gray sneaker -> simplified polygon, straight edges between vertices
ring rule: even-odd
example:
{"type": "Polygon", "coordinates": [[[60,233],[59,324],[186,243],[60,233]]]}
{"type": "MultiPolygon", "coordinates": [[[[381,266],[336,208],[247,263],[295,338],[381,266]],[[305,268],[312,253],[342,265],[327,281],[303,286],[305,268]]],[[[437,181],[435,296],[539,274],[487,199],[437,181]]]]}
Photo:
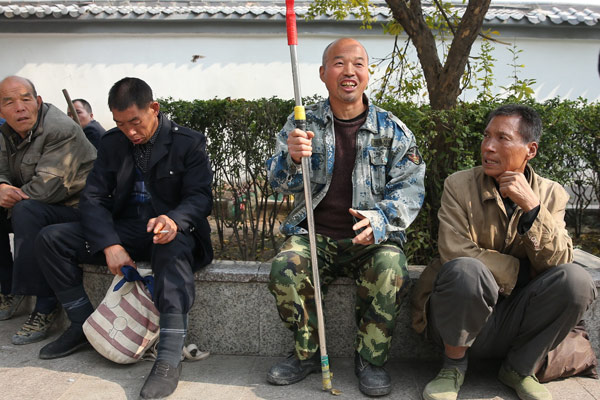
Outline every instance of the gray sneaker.
{"type": "Polygon", "coordinates": [[[48,314],[44,314],[34,311],[18,332],[12,337],[12,343],[15,345],[21,345],[33,343],[40,341],[46,338],[49,330],[58,313],[58,308],[48,314]]]}
{"type": "Polygon", "coordinates": [[[0,294],[0,320],[7,320],[11,318],[17,310],[24,298],[24,296],[20,295],[6,295],[0,294]]]}

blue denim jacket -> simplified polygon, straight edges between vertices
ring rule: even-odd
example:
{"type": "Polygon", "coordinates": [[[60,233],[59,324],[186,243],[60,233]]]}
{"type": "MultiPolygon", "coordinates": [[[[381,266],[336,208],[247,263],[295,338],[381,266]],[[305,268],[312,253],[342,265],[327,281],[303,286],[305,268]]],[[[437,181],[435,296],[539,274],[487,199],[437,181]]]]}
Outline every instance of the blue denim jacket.
{"type": "MultiPolygon", "coordinates": [[[[405,230],[416,217],[424,201],[424,184],[425,164],[418,150],[414,136],[410,130],[394,115],[374,105],[369,105],[368,115],[364,124],[357,133],[356,158],[353,174],[353,190],[352,207],[370,221],[376,244],[389,240],[401,244],[406,241],[405,230]]],[[[294,208],[281,226],[281,232],[287,235],[306,234],[306,230],[298,225],[306,216],[301,165],[293,163],[287,149],[287,136],[295,127],[292,113],[277,138],[276,154],[267,161],[269,183],[276,191],[286,194],[294,194],[294,208]]],[[[313,209],[324,198],[330,185],[333,170],[335,146],[334,121],[329,101],[325,101],[306,107],[307,129],[315,133],[312,143],[313,151],[310,162],[313,209]]]]}

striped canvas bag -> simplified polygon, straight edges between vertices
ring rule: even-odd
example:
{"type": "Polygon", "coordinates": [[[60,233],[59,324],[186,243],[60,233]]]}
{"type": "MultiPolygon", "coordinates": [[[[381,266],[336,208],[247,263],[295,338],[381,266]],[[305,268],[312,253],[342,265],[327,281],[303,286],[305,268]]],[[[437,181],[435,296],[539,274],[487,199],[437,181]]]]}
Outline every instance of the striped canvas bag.
{"type": "Polygon", "coordinates": [[[111,361],[122,364],[137,362],[159,337],[159,313],[152,300],[153,279],[151,275],[141,276],[135,268],[126,266],[121,269],[124,276],[115,276],[111,285],[103,301],[84,323],[83,330],[88,340],[99,353],[111,361]]]}

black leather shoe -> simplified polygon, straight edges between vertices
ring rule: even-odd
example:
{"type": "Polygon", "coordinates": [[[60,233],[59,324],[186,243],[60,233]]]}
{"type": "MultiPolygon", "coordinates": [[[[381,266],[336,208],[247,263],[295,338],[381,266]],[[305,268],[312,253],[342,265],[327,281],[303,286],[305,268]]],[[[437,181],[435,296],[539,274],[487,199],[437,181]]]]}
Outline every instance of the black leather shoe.
{"type": "Polygon", "coordinates": [[[76,326],[72,324],[58,339],[46,345],[39,351],[39,359],[52,359],[64,357],[73,353],[79,349],[89,344],[80,324],[76,326]]]}
{"type": "Polygon", "coordinates": [[[165,398],[173,393],[177,387],[182,367],[181,363],[176,367],[171,366],[169,363],[158,359],[154,364],[151,371],[142,388],[140,394],[141,399],[147,400],[156,399],[161,399],[165,398]]]}
{"type": "Polygon", "coordinates": [[[316,352],[311,358],[302,361],[298,359],[294,352],[286,359],[272,366],[267,375],[267,381],[274,385],[289,385],[300,381],[310,374],[316,372],[320,371],[320,353],[316,352]]]}
{"type": "Polygon", "coordinates": [[[382,367],[376,366],[371,364],[362,358],[359,353],[355,352],[355,373],[359,380],[359,388],[362,393],[369,396],[381,396],[389,394],[391,391],[391,379],[387,371],[382,367]]]}

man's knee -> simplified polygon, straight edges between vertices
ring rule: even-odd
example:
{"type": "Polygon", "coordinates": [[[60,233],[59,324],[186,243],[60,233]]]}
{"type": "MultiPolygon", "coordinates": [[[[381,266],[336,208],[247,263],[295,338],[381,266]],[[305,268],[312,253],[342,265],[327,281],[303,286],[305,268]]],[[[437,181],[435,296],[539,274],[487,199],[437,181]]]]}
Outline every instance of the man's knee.
{"type": "Polygon", "coordinates": [[[59,250],[59,251],[68,245],[75,247],[79,244],[75,239],[79,237],[73,236],[78,232],[79,224],[77,223],[62,223],[58,224],[53,224],[42,227],[35,239],[35,249],[38,254],[49,249],[59,250]]]}
{"type": "Polygon", "coordinates": [[[35,200],[28,199],[26,200],[22,200],[18,202],[12,207],[11,216],[13,227],[20,226],[23,224],[28,224],[39,220],[42,210],[45,204],[35,200]]]}
{"type": "Polygon", "coordinates": [[[593,279],[587,271],[579,265],[573,264],[563,264],[547,271],[556,277],[556,284],[554,290],[560,293],[559,297],[565,301],[569,301],[575,305],[586,309],[596,297],[597,293],[593,279]]]}
{"type": "Polygon", "coordinates": [[[389,245],[383,245],[374,253],[369,266],[364,274],[362,280],[370,281],[372,285],[374,285],[380,289],[377,290],[389,293],[396,292],[397,295],[402,294],[400,297],[404,295],[410,281],[407,268],[406,258],[401,248],[397,246],[389,245]]]}
{"type": "Polygon", "coordinates": [[[272,261],[270,275],[270,285],[277,283],[286,284],[292,284],[294,281],[294,277],[301,273],[305,273],[308,269],[309,260],[297,252],[292,250],[280,252],[272,261]]]}
{"type": "Polygon", "coordinates": [[[474,298],[487,298],[489,304],[494,304],[497,298],[499,288],[492,274],[486,266],[479,260],[469,257],[460,257],[444,263],[436,279],[434,289],[434,294],[444,291],[450,292],[458,299],[465,299],[467,302],[474,298]]]}
{"type": "Polygon", "coordinates": [[[442,267],[437,277],[436,283],[453,282],[457,283],[460,281],[465,280],[473,282],[483,275],[491,274],[485,265],[480,261],[474,258],[468,257],[460,257],[449,261],[442,265],[442,267]]]}
{"type": "Polygon", "coordinates": [[[399,246],[391,245],[382,245],[373,255],[372,263],[376,273],[379,274],[381,273],[392,272],[398,275],[407,275],[407,265],[406,258],[402,250],[399,246]]]}

